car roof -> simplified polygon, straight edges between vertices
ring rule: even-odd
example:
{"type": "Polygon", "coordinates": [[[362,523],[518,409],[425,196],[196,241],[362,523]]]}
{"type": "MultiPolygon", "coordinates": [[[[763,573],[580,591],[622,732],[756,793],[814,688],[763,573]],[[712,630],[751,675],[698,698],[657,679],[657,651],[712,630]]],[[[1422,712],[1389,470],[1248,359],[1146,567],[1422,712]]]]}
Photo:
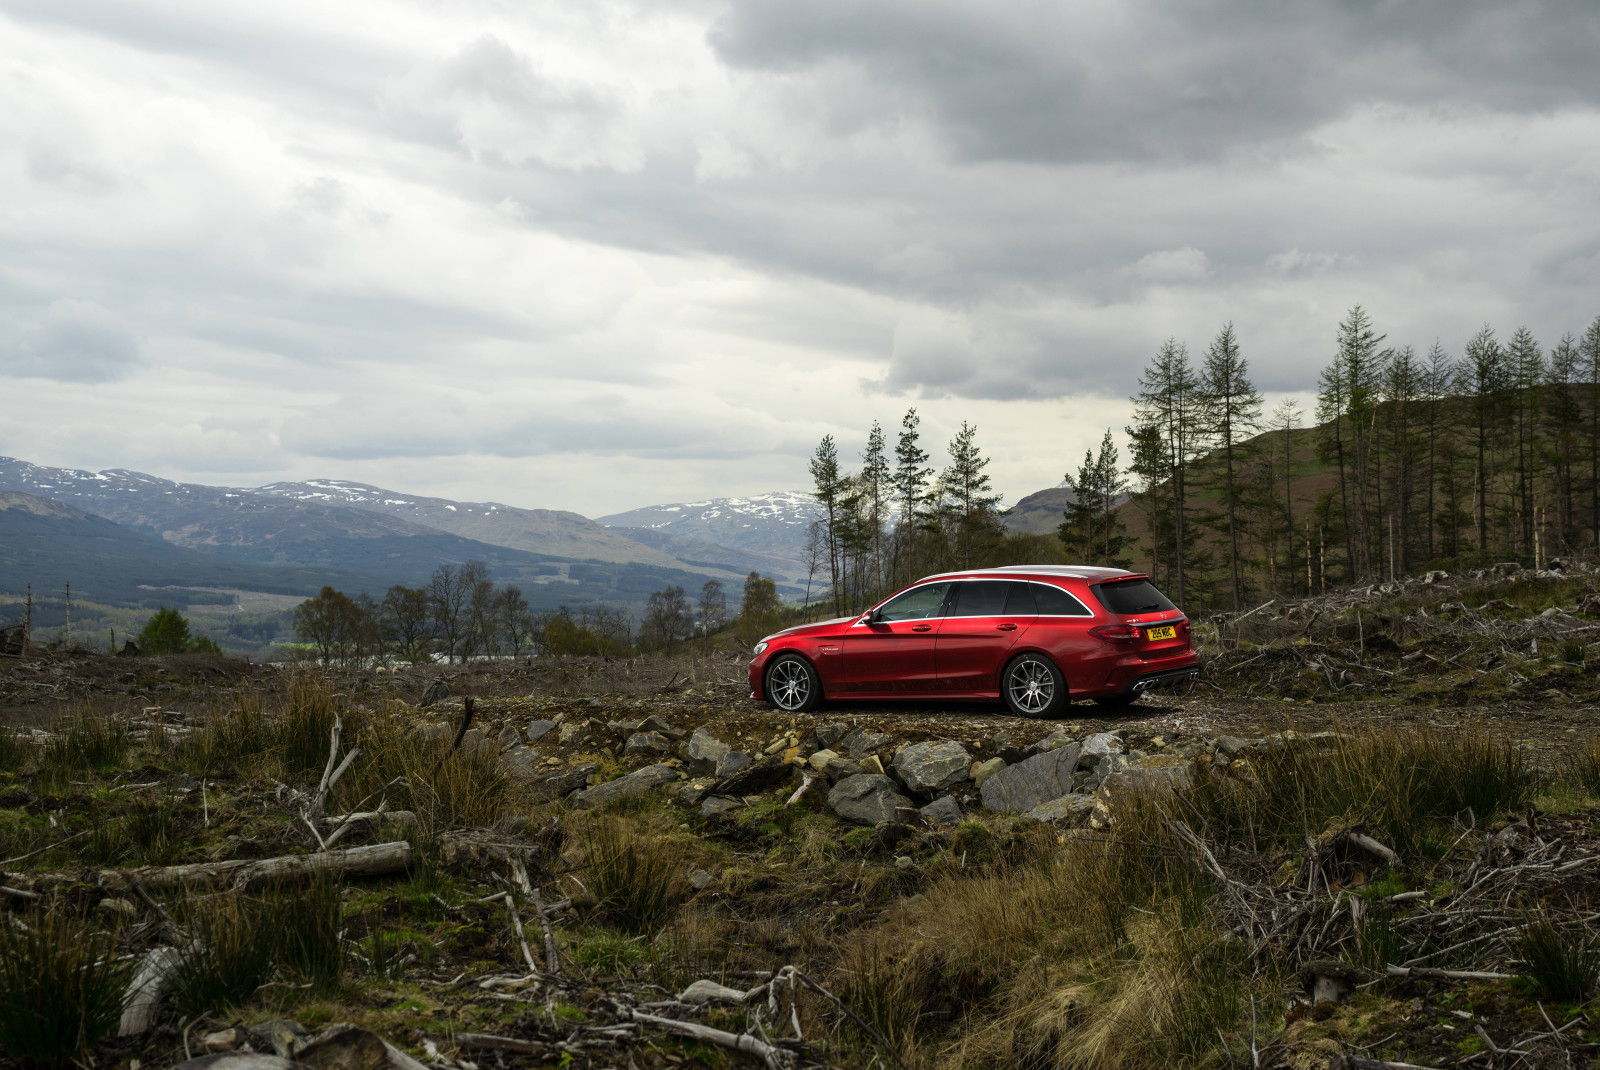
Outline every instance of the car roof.
{"type": "Polygon", "coordinates": [[[918,583],[936,579],[951,579],[997,577],[1014,578],[1031,576],[1081,579],[1093,583],[1116,579],[1139,578],[1145,575],[1120,569],[1092,566],[1040,565],[1015,565],[1001,567],[953,572],[925,577],[918,583]]]}

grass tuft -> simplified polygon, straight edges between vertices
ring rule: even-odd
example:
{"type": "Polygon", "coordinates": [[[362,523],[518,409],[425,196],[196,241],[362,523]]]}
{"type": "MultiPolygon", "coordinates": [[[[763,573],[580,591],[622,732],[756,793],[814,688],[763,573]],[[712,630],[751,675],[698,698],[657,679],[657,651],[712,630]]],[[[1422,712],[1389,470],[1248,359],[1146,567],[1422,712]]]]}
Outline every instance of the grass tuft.
{"type": "Polygon", "coordinates": [[[613,817],[597,817],[586,826],[581,836],[589,887],[607,920],[628,934],[655,936],[673,916],[680,893],[678,874],[681,868],[679,856],[664,839],[643,837],[625,820],[613,817]]]}
{"type": "Polygon", "coordinates": [[[226,893],[188,901],[182,912],[182,922],[195,939],[180,951],[170,976],[173,1004],[180,1014],[188,1017],[245,1005],[262,985],[272,978],[274,937],[270,923],[257,901],[240,895],[226,893]]]}
{"type": "Polygon", "coordinates": [[[100,930],[90,921],[57,911],[34,911],[23,915],[22,924],[0,925],[0,1048],[25,1065],[54,1068],[80,1063],[96,1040],[115,1029],[125,1005],[133,961],[114,957],[115,935],[100,930]]]}
{"type": "Polygon", "coordinates": [[[1600,986],[1600,940],[1579,929],[1561,928],[1548,916],[1542,913],[1527,920],[1513,937],[1512,946],[1524,963],[1523,974],[1549,999],[1566,1002],[1582,1002],[1594,995],[1600,986]]]}

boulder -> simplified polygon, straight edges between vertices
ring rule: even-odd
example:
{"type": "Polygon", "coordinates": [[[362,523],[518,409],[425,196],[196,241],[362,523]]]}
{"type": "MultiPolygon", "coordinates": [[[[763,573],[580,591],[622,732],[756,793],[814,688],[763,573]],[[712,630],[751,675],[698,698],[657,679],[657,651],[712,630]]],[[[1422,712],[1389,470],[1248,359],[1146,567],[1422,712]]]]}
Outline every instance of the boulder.
{"type": "Polygon", "coordinates": [[[841,818],[860,824],[871,825],[891,820],[897,808],[912,806],[911,801],[898,792],[896,783],[885,775],[863,773],[843,779],[831,789],[828,796],[828,804],[841,818]]]}
{"type": "Polygon", "coordinates": [[[741,751],[731,751],[717,761],[714,771],[716,776],[721,777],[733,776],[752,767],[754,760],[748,753],[741,751]]]}
{"type": "Polygon", "coordinates": [[[1123,748],[1119,737],[1116,733],[1104,732],[1090,735],[1084,740],[1080,750],[1080,764],[1087,768],[1093,767],[1100,759],[1113,752],[1120,753],[1123,748]]]}
{"type": "Polygon", "coordinates": [[[681,787],[677,791],[677,797],[682,801],[691,805],[699,803],[708,793],[710,786],[709,782],[701,780],[692,782],[681,787]]]}
{"type": "Polygon", "coordinates": [[[913,744],[902,749],[894,756],[891,766],[896,776],[907,789],[924,794],[942,791],[967,778],[972,759],[964,747],[953,741],[932,741],[913,744]]]}
{"type": "Polygon", "coordinates": [[[970,772],[970,778],[976,787],[980,788],[989,778],[1007,767],[1007,763],[1003,758],[995,757],[975,763],[970,772]]]}
{"type": "Polygon", "coordinates": [[[859,764],[863,772],[880,775],[884,774],[885,770],[878,756],[874,754],[871,754],[860,760],[859,764]]]}
{"type": "Polygon", "coordinates": [[[953,797],[946,795],[939,798],[921,808],[919,812],[922,818],[929,824],[955,824],[960,822],[963,815],[960,805],[953,797]]]}
{"type": "Polygon", "coordinates": [[[556,727],[555,722],[547,720],[533,720],[528,723],[525,729],[526,736],[530,742],[537,742],[556,727]]]}
{"type": "Polygon", "coordinates": [[[1096,793],[1106,799],[1119,792],[1148,794],[1178,789],[1189,786],[1193,773],[1193,765],[1177,755],[1152,755],[1102,778],[1096,793]]]}
{"type": "Polygon", "coordinates": [[[665,736],[655,731],[637,732],[628,737],[624,745],[623,756],[650,755],[661,755],[667,753],[670,745],[665,736]]]}
{"type": "Polygon", "coordinates": [[[688,882],[695,891],[701,891],[715,883],[715,877],[704,869],[695,869],[688,876],[688,882]]]}
{"type": "Polygon", "coordinates": [[[1130,763],[1126,757],[1119,753],[1111,753],[1101,758],[1095,765],[1090,774],[1090,780],[1096,784],[1103,782],[1109,777],[1128,768],[1130,763]]]}
{"type": "Polygon", "coordinates": [[[642,732],[656,732],[673,739],[681,739],[685,734],[684,730],[671,724],[659,716],[651,714],[636,726],[635,731],[642,732]]]}
{"type": "Polygon", "coordinates": [[[591,728],[587,722],[575,722],[561,726],[558,738],[559,743],[563,746],[579,745],[587,742],[591,734],[591,728]]]}
{"type": "Polygon", "coordinates": [[[851,759],[858,761],[893,741],[889,735],[858,727],[836,742],[835,749],[843,752],[851,759]]]}
{"type": "Polygon", "coordinates": [[[981,795],[985,805],[994,810],[1025,812],[1073,791],[1075,771],[1079,758],[1079,748],[1075,743],[1049,751],[1042,752],[993,774],[982,784],[981,795]]]}
{"type": "Polygon", "coordinates": [[[260,1023],[249,1028],[252,1046],[258,1049],[270,1050],[280,1057],[290,1057],[310,1036],[309,1032],[296,1021],[285,1019],[275,1019],[260,1023]]]}
{"type": "Polygon", "coordinates": [[[599,764],[591,762],[585,762],[566,769],[560,769],[533,780],[528,786],[528,792],[535,801],[549,801],[565,797],[573,792],[585,788],[589,777],[600,770],[599,764]]]}
{"type": "Polygon", "coordinates": [[[502,750],[499,763],[502,770],[512,776],[522,779],[528,779],[537,775],[541,768],[539,764],[539,753],[536,748],[525,745],[518,745],[502,750]]]}
{"type": "Polygon", "coordinates": [[[860,764],[846,759],[834,757],[827,762],[824,771],[831,782],[837,782],[851,776],[857,775],[864,772],[860,764]]]}
{"type": "Polygon", "coordinates": [[[579,792],[574,799],[575,804],[582,808],[591,808],[621,799],[639,796],[652,789],[680,778],[680,774],[675,770],[664,765],[657,764],[648,766],[616,779],[579,792]]]}
{"type": "Polygon", "coordinates": [[[1026,812],[1024,816],[1047,823],[1075,823],[1086,818],[1095,809],[1096,801],[1093,795],[1079,793],[1072,793],[1047,802],[1026,812]]]}
{"type": "Polygon", "coordinates": [[[423,709],[450,698],[451,693],[447,683],[441,679],[434,679],[424,691],[419,704],[423,709]]]}
{"type": "Polygon", "coordinates": [[[838,722],[817,726],[813,731],[817,746],[822,749],[830,748],[850,731],[850,725],[838,722]]]}
{"type": "Polygon", "coordinates": [[[767,791],[791,779],[792,767],[783,761],[781,757],[774,756],[731,775],[719,778],[711,790],[716,794],[734,796],[752,795],[767,791]]]}
{"type": "Polygon", "coordinates": [[[498,747],[501,751],[505,751],[521,743],[521,733],[513,726],[507,725],[502,728],[497,738],[498,747]]]}
{"type": "Polygon", "coordinates": [[[699,812],[702,817],[708,817],[717,816],[741,809],[744,805],[741,800],[718,796],[709,796],[701,804],[699,812]]]}
{"type": "Polygon", "coordinates": [[[820,773],[825,772],[830,762],[838,759],[839,755],[831,750],[823,749],[812,754],[808,760],[809,766],[816,772],[820,773]]]}
{"type": "Polygon", "coordinates": [[[717,739],[706,727],[698,727],[681,748],[682,755],[695,772],[715,772],[719,763],[730,753],[730,746],[717,739]]]}
{"type": "Polygon", "coordinates": [[[438,739],[444,739],[448,740],[453,738],[453,731],[447,722],[437,722],[430,724],[421,724],[412,729],[410,734],[421,738],[438,739]]]}

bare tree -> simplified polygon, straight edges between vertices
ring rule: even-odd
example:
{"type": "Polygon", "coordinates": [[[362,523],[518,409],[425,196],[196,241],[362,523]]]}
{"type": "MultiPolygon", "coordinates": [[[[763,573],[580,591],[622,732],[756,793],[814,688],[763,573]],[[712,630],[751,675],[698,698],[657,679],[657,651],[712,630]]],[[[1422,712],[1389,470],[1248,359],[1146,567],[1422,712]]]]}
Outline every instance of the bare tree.
{"type": "Polygon", "coordinates": [[[724,585],[720,580],[710,579],[703,584],[698,601],[698,623],[705,645],[709,651],[712,636],[727,625],[727,603],[724,585]]]}

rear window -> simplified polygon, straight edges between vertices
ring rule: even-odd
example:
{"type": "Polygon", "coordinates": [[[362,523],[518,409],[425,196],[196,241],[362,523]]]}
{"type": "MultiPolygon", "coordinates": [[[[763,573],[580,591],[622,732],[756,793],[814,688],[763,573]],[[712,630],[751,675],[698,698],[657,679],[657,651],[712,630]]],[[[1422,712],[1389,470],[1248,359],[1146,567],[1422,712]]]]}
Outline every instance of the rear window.
{"type": "Polygon", "coordinates": [[[1146,612],[1171,610],[1176,608],[1148,579],[1135,579],[1090,585],[1097,599],[1108,611],[1118,614],[1132,614],[1146,612]]]}

